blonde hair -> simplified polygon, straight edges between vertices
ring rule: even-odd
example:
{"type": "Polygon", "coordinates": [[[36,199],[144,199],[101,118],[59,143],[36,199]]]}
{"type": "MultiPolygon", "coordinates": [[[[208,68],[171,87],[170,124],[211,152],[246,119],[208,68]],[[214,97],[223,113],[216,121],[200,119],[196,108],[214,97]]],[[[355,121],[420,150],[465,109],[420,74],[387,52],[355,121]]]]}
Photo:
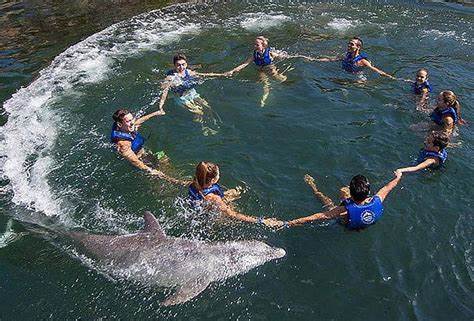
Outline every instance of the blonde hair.
{"type": "Polygon", "coordinates": [[[459,119],[462,119],[461,114],[461,107],[456,95],[452,91],[446,90],[447,91],[442,91],[440,94],[442,97],[443,102],[449,107],[450,107],[454,108],[457,114],[459,119]]]}
{"type": "Polygon", "coordinates": [[[259,36],[255,38],[257,39],[255,40],[259,40],[262,41],[265,47],[268,47],[269,39],[263,36],[259,36]]]}

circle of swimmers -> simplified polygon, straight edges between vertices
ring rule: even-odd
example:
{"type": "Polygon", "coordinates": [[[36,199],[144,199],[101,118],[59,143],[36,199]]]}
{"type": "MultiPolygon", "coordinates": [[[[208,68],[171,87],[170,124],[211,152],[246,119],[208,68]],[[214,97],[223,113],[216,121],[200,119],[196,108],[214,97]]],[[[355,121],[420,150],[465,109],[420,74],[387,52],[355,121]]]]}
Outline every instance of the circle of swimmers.
{"type": "Polygon", "coordinates": [[[111,141],[120,155],[135,166],[153,175],[172,183],[188,187],[191,203],[215,209],[228,217],[247,222],[261,224],[274,228],[295,226],[314,221],[336,219],[343,225],[352,230],[364,229],[378,221],[383,213],[383,202],[392,189],[399,183],[403,173],[413,172],[428,168],[437,169],[445,164],[447,157],[447,147],[456,125],[465,123],[461,116],[460,105],[456,96],[452,91],[443,91],[438,94],[435,108],[431,111],[428,102],[428,97],[432,89],[428,79],[428,72],[425,68],[417,71],[415,80],[397,78],[375,67],[370,61],[367,54],[362,51],[363,43],[357,36],[349,40],[347,47],[347,52],[339,57],[310,57],[302,55],[292,55],[270,48],[266,37],[260,36],[255,39],[253,53],[240,65],[225,73],[201,73],[189,69],[186,55],[176,54],[173,59],[174,69],[168,71],[162,85],[162,92],[158,105],[158,110],[136,119],[127,109],[119,109],[113,115],[114,124],[111,133],[111,141]],[[170,89],[180,104],[196,115],[202,115],[209,105],[195,90],[198,78],[209,77],[230,77],[253,63],[257,70],[259,79],[263,84],[263,93],[260,103],[263,107],[270,92],[269,78],[282,82],[288,78],[274,64],[275,59],[302,58],[310,61],[329,62],[341,62],[344,70],[350,73],[359,73],[365,69],[369,69],[383,76],[396,80],[410,82],[413,93],[418,96],[417,109],[430,113],[430,117],[433,122],[432,130],[426,138],[415,166],[400,168],[394,171],[395,178],[379,190],[374,196],[370,196],[370,183],[364,175],[355,175],[347,186],[340,189],[340,202],[336,204],[319,190],[311,176],[305,174],[305,180],[327,211],[287,221],[282,221],[275,218],[256,217],[243,214],[235,210],[232,202],[240,197],[242,189],[238,188],[224,190],[219,184],[220,172],[218,166],[211,162],[200,162],[197,166],[193,181],[187,181],[171,177],[160,170],[153,167],[152,162],[162,164],[169,161],[164,152],[154,153],[144,150],[145,138],[137,131],[143,122],[153,117],[166,114],[163,108],[170,89]]]}

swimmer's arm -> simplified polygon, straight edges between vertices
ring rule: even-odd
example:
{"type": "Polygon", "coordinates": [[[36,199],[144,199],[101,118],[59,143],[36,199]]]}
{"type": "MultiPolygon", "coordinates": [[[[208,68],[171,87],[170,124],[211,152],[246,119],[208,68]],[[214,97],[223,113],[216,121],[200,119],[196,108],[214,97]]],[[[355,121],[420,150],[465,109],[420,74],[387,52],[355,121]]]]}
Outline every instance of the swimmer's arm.
{"type": "Polygon", "coordinates": [[[367,67],[373,71],[374,71],[383,76],[396,80],[397,79],[393,76],[387,73],[382,70],[377,68],[370,63],[367,59],[362,59],[361,61],[362,65],[367,67]]]}
{"type": "Polygon", "coordinates": [[[160,97],[158,108],[159,111],[164,111],[163,107],[168,95],[170,87],[171,87],[171,79],[170,77],[166,77],[161,86],[162,92],[161,96],[160,97]]]}
{"type": "Polygon", "coordinates": [[[433,158],[428,158],[416,166],[401,168],[400,168],[395,171],[395,175],[397,173],[403,174],[401,173],[410,172],[414,172],[425,169],[433,165],[438,165],[439,163],[439,161],[437,159],[433,158]]]}
{"type": "Polygon", "coordinates": [[[345,215],[347,211],[345,207],[342,206],[338,206],[328,211],[314,214],[309,216],[303,217],[289,221],[288,220],[288,225],[291,226],[299,225],[314,221],[334,219],[345,215]]]}
{"type": "Polygon", "coordinates": [[[152,169],[149,167],[141,161],[131,148],[131,142],[129,141],[119,141],[117,144],[117,150],[121,156],[122,156],[127,160],[134,166],[142,170],[149,171],[152,169]]]}
{"type": "Polygon", "coordinates": [[[151,169],[148,171],[150,175],[156,176],[173,184],[183,186],[190,186],[188,185],[192,183],[192,181],[187,181],[174,178],[167,175],[161,171],[156,169],[151,169]]]}
{"type": "Polygon", "coordinates": [[[253,56],[250,56],[245,62],[231,70],[225,73],[228,76],[230,76],[240,71],[246,67],[251,63],[253,62],[253,56]]]}
{"type": "Polygon", "coordinates": [[[164,110],[160,109],[160,110],[153,112],[147,115],[141,117],[134,122],[135,126],[139,126],[140,125],[144,122],[148,120],[153,117],[162,115],[166,115],[165,114],[164,110]]]}
{"type": "MultiPolygon", "coordinates": [[[[246,222],[253,223],[259,223],[260,219],[240,213],[232,209],[232,207],[226,204],[218,195],[213,194],[209,194],[205,196],[206,200],[214,203],[222,213],[234,219],[246,222]]],[[[266,218],[261,220],[261,223],[269,227],[281,227],[283,224],[282,220],[281,222],[273,218],[266,218]]]]}
{"type": "Polygon", "coordinates": [[[215,77],[228,76],[228,74],[226,73],[206,73],[194,72],[194,71],[190,74],[195,75],[201,77],[215,77]]]}
{"type": "Polygon", "coordinates": [[[396,187],[401,179],[402,175],[403,172],[397,170],[394,172],[395,178],[393,179],[387,184],[379,190],[376,194],[376,195],[380,197],[381,201],[383,202],[387,196],[392,190],[392,189],[396,187]]]}

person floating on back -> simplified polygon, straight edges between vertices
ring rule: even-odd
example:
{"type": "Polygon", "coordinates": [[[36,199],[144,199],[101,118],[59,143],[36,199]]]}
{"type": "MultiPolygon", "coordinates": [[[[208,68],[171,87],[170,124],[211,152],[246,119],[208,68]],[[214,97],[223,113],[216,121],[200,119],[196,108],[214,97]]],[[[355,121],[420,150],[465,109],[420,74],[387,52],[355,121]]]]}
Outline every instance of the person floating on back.
{"type": "MultiPolygon", "coordinates": [[[[319,191],[313,181],[312,188],[318,198],[323,201],[323,204],[331,208],[327,211],[318,213],[312,215],[291,220],[282,224],[290,227],[315,221],[339,219],[342,224],[351,230],[360,230],[376,223],[382,217],[384,209],[383,203],[390,192],[399,182],[402,176],[402,173],[396,173],[396,177],[383,187],[374,196],[370,196],[370,184],[366,177],[362,175],[357,175],[353,177],[349,185],[350,197],[343,200],[339,206],[335,206],[331,199],[320,192],[319,191]]],[[[312,179],[309,175],[305,178],[307,181],[312,179]]]]}
{"type": "Polygon", "coordinates": [[[168,95],[170,89],[177,95],[179,103],[186,107],[190,112],[200,115],[204,114],[204,108],[210,108],[208,103],[196,92],[195,88],[198,82],[199,77],[210,76],[226,76],[222,73],[199,73],[192,70],[188,69],[187,58],[184,54],[178,53],[173,58],[174,69],[170,70],[166,73],[166,77],[162,85],[162,93],[159,102],[159,109],[162,110],[168,95]]]}
{"type": "Polygon", "coordinates": [[[449,143],[449,137],[445,132],[433,131],[426,137],[425,142],[425,146],[420,151],[416,166],[406,167],[397,169],[395,172],[396,175],[408,172],[414,172],[429,168],[433,169],[437,169],[444,165],[447,159],[448,155],[446,149],[449,143]]]}
{"type": "Polygon", "coordinates": [[[232,218],[246,222],[262,224],[272,227],[279,226],[278,221],[272,218],[254,217],[242,214],[234,210],[231,202],[239,198],[240,196],[240,189],[232,189],[224,191],[218,183],[220,178],[220,173],[219,168],[216,164],[209,162],[200,162],[197,166],[195,176],[193,182],[189,185],[188,192],[189,198],[195,205],[203,203],[207,205],[215,208],[224,214],[232,218]]]}
{"type": "Polygon", "coordinates": [[[298,58],[303,58],[309,60],[313,60],[314,58],[302,55],[290,55],[284,52],[273,49],[269,47],[269,39],[263,36],[259,36],[255,39],[254,46],[254,50],[251,56],[249,56],[247,60],[240,65],[225,73],[225,75],[231,76],[245,68],[253,62],[258,68],[258,76],[263,85],[264,92],[260,102],[262,107],[264,106],[269,95],[270,91],[270,84],[268,75],[281,82],[287,81],[287,76],[283,74],[286,70],[280,73],[274,63],[275,59],[298,58]]]}

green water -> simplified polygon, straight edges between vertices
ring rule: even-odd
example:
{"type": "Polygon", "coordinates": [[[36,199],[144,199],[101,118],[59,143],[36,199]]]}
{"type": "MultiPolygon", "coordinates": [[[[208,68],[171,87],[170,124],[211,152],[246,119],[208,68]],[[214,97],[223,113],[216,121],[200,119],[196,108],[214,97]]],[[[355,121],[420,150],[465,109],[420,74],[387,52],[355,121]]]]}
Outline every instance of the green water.
{"type": "MultiPolygon", "coordinates": [[[[168,308],[159,305],[169,290],[111,276],[99,269],[66,239],[45,237],[31,232],[0,250],[0,319],[83,319],[276,320],[468,320],[474,319],[472,191],[472,125],[461,127],[454,140],[462,145],[449,150],[448,166],[442,171],[406,175],[386,201],[385,216],[378,224],[361,233],[348,232],[334,223],[312,225],[275,232],[260,227],[199,216],[181,205],[187,191],[145,176],[113,153],[108,142],[112,113],[122,105],[135,112],[150,112],[160,92],[159,85],[176,51],[185,52],[192,65],[202,65],[198,71],[227,71],[249,56],[255,35],[264,34],[277,49],[308,55],[333,55],[344,52],[348,38],[356,34],[364,39],[365,47],[375,65],[399,77],[412,78],[419,67],[428,67],[435,92],[449,88],[457,94],[463,107],[463,117],[472,123],[472,63],[473,15],[469,8],[434,4],[392,3],[382,5],[253,3],[230,2],[223,4],[174,6],[125,20],[72,46],[68,40],[60,51],[55,47],[25,55],[26,70],[16,67],[14,76],[2,70],[0,94],[4,97],[1,157],[2,182],[0,231],[12,217],[14,231],[29,231],[24,222],[43,225],[60,224],[101,233],[128,233],[141,228],[143,210],[152,210],[170,235],[209,240],[257,239],[286,250],[287,256],[220,283],[214,283],[191,303],[168,308]]],[[[150,150],[164,150],[173,164],[166,170],[175,176],[190,177],[197,162],[208,159],[221,165],[221,182],[228,187],[243,185],[248,190],[236,204],[240,212],[290,219],[323,210],[303,180],[304,173],[312,174],[323,191],[336,200],[339,187],[347,183],[354,174],[365,174],[376,191],[391,178],[393,169],[413,162],[425,134],[411,127],[427,121],[427,116],[416,111],[414,98],[407,85],[366,73],[366,83],[341,70],[339,63],[310,63],[295,59],[277,63],[280,69],[292,68],[285,83],[271,82],[271,92],[264,109],[259,103],[263,90],[252,65],[231,79],[207,79],[196,89],[212,108],[201,123],[170,97],[165,106],[166,116],[148,121],[141,129],[150,150]],[[217,131],[216,135],[205,135],[204,126],[217,131]]]]}

